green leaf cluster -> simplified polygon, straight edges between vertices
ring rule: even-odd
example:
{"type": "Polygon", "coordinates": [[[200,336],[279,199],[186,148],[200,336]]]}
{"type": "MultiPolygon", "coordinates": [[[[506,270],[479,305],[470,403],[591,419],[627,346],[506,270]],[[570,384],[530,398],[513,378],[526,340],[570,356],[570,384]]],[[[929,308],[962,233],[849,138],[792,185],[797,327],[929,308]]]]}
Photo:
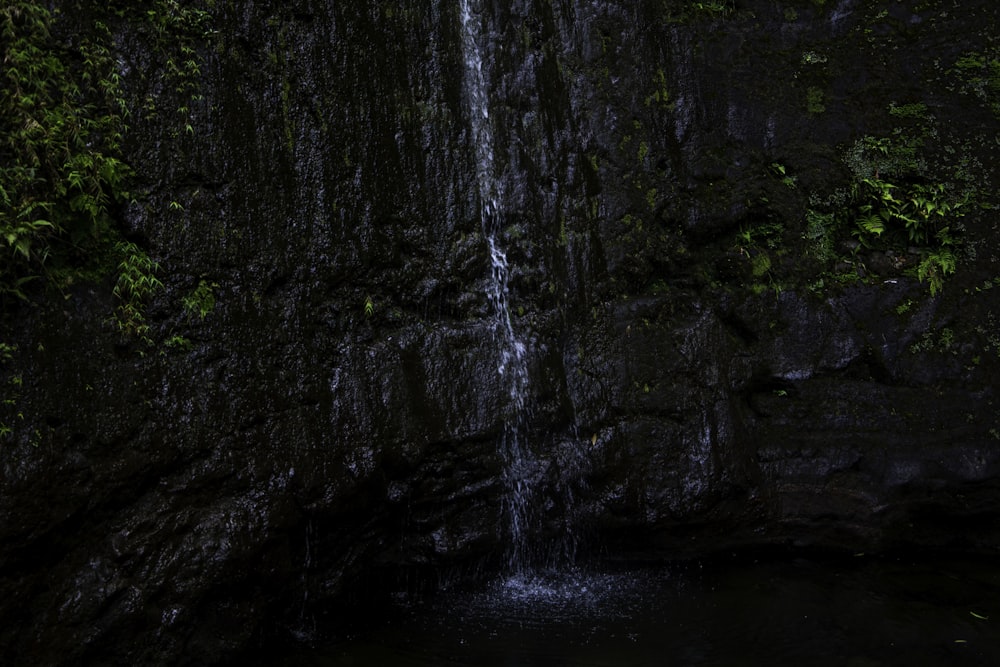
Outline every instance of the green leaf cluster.
{"type": "Polygon", "coordinates": [[[949,228],[941,223],[964,216],[963,207],[968,203],[969,195],[960,197],[952,194],[944,183],[924,184],[914,183],[898,186],[878,178],[867,178],[860,183],[858,198],[866,203],[859,206],[857,222],[862,240],[870,235],[879,236],[888,229],[895,227],[905,232],[907,241],[912,244],[923,246],[941,242],[941,238],[949,238],[949,228]]]}
{"type": "MultiPolygon", "coordinates": [[[[209,12],[197,5],[201,4],[214,5],[211,0],[200,3],[184,2],[177,0],[156,0],[145,13],[144,22],[151,32],[152,45],[164,63],[161,70],[156,68],[149,83],[157,93],[167,93],[171,99],[177,100],[176,114],[186,134],[194,134],[191,115],[193,106],[202,100],[200,89],[201,63],[197,54],[196,45],[214,33],[209,12]]],[[[145,102],[146,117],[151,118],[158,114],[153,94],[145,102]]],[[[174,130],[175,137],[180,134],[179,130],[174,130]]]]}
{"type": "Polygon", "coordinates": [[[164,286],[154,273],[160,268],[141,248],[129,241],[120,241],[115,246],[115,251],[121,258],[118,268],[118,277],[113,291],[118,300],[118,307],[116,311],[116,322],[120,330],[127,335],[134,335],[148,344],[152,342],[148,335],[149,329],[145,316],[145,307],[150,298],[164,286]]]}
{"type": "Polygon", "coordinates": [[[191,315],[198,315],[202,320],[215,309],[216,301],[213,289],[219,286],[215,283],[209,283],[205,280],[200,280],[198,286],[188,295],[182,298],[182,303],[185,310],[191,315]]]}
{"type": "MultiPolygon", "coordinates": [[[[0,251],[8,255],[0,265],[0,293],[24,297],[22,286],[44,270],[55,254],[59,260],[87,254],[96,240],[106,236],[111,227],[110,210],[114,202],[125,197],[124,183],[131,170],[120,158],[119,146],[125,129],[125,109],[115,63],[104,42],[81,37],[71,46],[54,37],[55,15],[41,3],[17,0],[0,6],[0,60],[4,64],[0,89],[0,251]]],[[[105,25],[97,23],[93,34],[110,38],[105,25]]]]}
{"type": "Polygon", "coordinates": [[[735,10],[735,0],[660,0],[660,4],[664,18],[667,22],[684,22],[696,20],[700,18],[725,18],[731,15],[735,10]]]}
{"type": "Polygon", "coordinates": [[[116,275],[114,291],[119,303],[113,317],[122,331],[148,340],[144,312],[145,303],[162,285],[155,275],[157,266],[137,245],[123,240],[114,217],[120,204],[132,198],[127,189],[133,171],[122,159],[121,146],[130,115],[120,75],[113,34],[108,25],[124,23],[139,31],[157,57],[130,88],[152,90],[146,112],[161,94],[178,101],[182,129],[192,134],[190,107],[197,99],[201,65],[195,49],[212,34],[209,11],[215,0],[153,0],[149,3],[93,2],[66,3],[65,13],[37,0],[7,0],[0,4],[0,257],[0,305],[7,305],[7,297],[27,298],[27,285],[39,279],[62,288],[77,279],[116,275]]]}
{"type": "Polygon", "coordinates": [[[936,125],[924,103],[889,105],[889,115],[902,124],[889,135],[861,137],[844,152],[844,163],[853,177],[849,187],[837,190],[825,199],[813,196],[806,216],[807,238],[814,242],[814,256],[825,261],[830,260],[831,239],[851,233],[861,248],[890,251],[896,269],[904,269],[929,286],[932,295],[940,291],[946,278],[955,272],[965,250],[962,241],[966,214],[974,212],[979,196],[978,186],[971,174],[968,157],[942,141],[936,125]],[[906,258],[915,254],[920,258],[911,266],[906,258]]]}
{"type": "Polygon", "coordinates": [[[705,1],[699,0],[695,0],[690,3],[690,8],[696,12],[707,14],[714,16],[727,16],[734,11],[734,4],[733,0],[709,0],[705,1]]]}
{"type": "Polygon", "coordinates": [[[954,68],[950,71],[960,81],[963,92],[974,95],[987,105],[995,115],[1000,116],[1000,51],[994,48],[985,53],[977,52],[967,52],[956,61],[954,68]]]}

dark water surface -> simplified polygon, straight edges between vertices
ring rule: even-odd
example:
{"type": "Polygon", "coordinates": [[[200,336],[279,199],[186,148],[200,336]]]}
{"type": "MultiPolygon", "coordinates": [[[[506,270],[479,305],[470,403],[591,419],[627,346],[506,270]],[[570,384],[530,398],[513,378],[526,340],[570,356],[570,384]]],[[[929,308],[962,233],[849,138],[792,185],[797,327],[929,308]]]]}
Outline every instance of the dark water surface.
{"type": "Polygon", "coordinates": [[[446,592],[424,602],[400,604],[390,612],[391,620],[355,633],[350,640],[304,649],[280,662],[284,665],[377,666],[494,666],[601,667],[683,665],[833,665],[859,667],[882,665],[1000,665],[1000,562],[971,559],[917,563],[901,560],[871,560],[860,556],[853,561],[834,563],[803,560],[696,564],[609,574],[584,573],[536,575],[499,582],[475,592],[446,592]]]}

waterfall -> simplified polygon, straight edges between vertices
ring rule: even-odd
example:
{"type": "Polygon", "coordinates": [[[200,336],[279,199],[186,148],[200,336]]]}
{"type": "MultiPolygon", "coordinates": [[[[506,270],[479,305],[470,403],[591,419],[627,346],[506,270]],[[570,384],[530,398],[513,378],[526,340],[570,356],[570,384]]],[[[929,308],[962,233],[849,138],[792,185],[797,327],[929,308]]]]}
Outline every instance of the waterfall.
{"type": "Polygon", "coordinates": [[[527,399],[529,381],[527,367],[526,346],[514,330],[508,303],[509,263],[498,238],[503,226],[503,184],[495,164],[495,146],[489,111],[487,80],[483,65],[483,23],[479,0],[461,0],[462,47],[465,65],[464,89],[471,127],[471,136],[475,151],[480,219],[491,262],[491,278],[488,288],[488,296],[494,319],[494,338],[499,347],[498,377],[509,388],[509,399],[499,451],[503,465],[504,499],[502,513],[510,537],[506,563],[509,573],[520,573],[527,565],[529,556],[528,536],[531,520],[531,474],[538,467],[525,443],[528,410],[527,399]]]}

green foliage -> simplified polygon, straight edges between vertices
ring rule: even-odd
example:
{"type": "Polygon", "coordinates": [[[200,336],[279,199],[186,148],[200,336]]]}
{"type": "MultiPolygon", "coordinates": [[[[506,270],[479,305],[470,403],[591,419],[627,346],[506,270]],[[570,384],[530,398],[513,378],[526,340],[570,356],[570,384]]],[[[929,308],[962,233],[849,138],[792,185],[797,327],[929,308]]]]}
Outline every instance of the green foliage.
{"type": "MultiPolygon", "coordinates": [[[[942,144],[932,117],[922,102],[890,105],[887,112],[902,125],[886,136],[864,136],[853,143],[844,153],[844,163],[852,175],[850,187],[835,191],[825,199],[811,196],[805,237],[815,242],[813,255],[826,262],[833,258],[833,238],[851,233],[863,248],[885,250],[894,258],[891,267],[906,271],[929,286],[932,296],[940,292],[946,278],[955,272],[965,251],[961,242],[965,215],[973,210],[978,196],[977,162],[964,151],[942,144]],[[905,259],[915,249],[919,256],[918,263],[911,264],[905,259]]],[[[854,251],[853,258],[838,258],[847,265],[866,260],[854,251]]]]}
{"type": "Polygon", "coordinates": [[[940,291],[946,277],[954,273],[957,266],[957,258],[953,248],[955,241],[951,233],[952,225],[965,214],[964,208],[970,201],[969,193],[959,195],[943,183],[904,182],[900,185],[890,183],[877,176],[862,179],[856,186],[855,195],[858,203],[855,234],[863,244],[870,245],[872,239],[881,237],[885,234],[893,234],[899,238],[899,245],[905,244],[924,248],[916,274],[920,282],[927,282],[933,296],[940,291]]]}
{"type": "MultiPolygon", "coordinates": [[[[132,196],[126,191],[133,172],[122,160],[120,149],[130,116],[114,51],[121,25],[135,32],[152,54],[147,67],[132,73],[137,79],[128,88],[151,91],[146,100],[145,119],[156,114],[156,100],[163,96],[177,101],[182,131],[192,134],[191,109],[200,98],[197,85],[202,70],[196,48],[212,34],[209,11],[215,0],[153,0],[148,3],[99,3],[91,1],[64,3],[65,13],[37,0],[10,0],[0,4],[0,207],[0,297],[26,298],[26,286],[35,280],[62,287],[80,278],[99,279],[115,274],[114,293],[118,301],[113,318],[121,332],[149,341],[144,312],[146,303],[162,285],[155,275],[158,268],[138,246],[122,240],[113,212],[132,196]]],[[[198,294],[197,311],[204,318],[214,300],[208,285],[198,294]]],[[[175,201],[170,210],[184,210],[175,201]]]]}
{"type": "Polygon", "coordinates": [[[944,246],[942,234],[947,238],[950,246],[949,227],[940,225],[944,221],[957,219],[964,216],[963,208],[968,201],[968,196],[958,197],[951,194],[946,185],[941,183],[926,185],[914,183],[904,186],[897,186],[876,178],[867,178],[860,184],[858,198],[865,203],[860,206],[857,221],[862,242],[870,235],[879,236],[888,229],[895,228],[905,231],[907,242],[916,245],[927,245],[936,241],[944,246]]]}
{"type": "Polygon", "coordinates": [[[811,254],[820,262],[827,263],[835,258],[834,245],[834,236],[836,228],[836,222],[834,214],[830,213],[825,214],[809,208],[806,213],[806,226],[805,237],[808,242],[811,254]]]}
{"type": "MultiPolygon", "coordinates": [[[[160,94],[165,93],[178,102],[175,112],[180,124],[172,131],[174,138],[180,137],[181,131],[189,135],[195,134],[191,115],[193,106],[202,100],[200,89],[201,65],[196,48],[199,42],[213,35],[211,15],[196,2],[182,2],[178,0],[157,0],[145,12],[145,24],[150,28],[152,35],[152,46],[162,61],[162,67],[148,73],[152,86],[160,94]]],[[[146,99],[145,109],[147,117],[154,117],[158,113],[154,94],[146,99]]]]}
{"type": "Polygon", "coordinates": [[[910,345],[909,350],[912,354],[916,354],[933,352],[957,354],[957,348],[955,344],[955,335],[952,329],[945,327],[940,330],[936,338],[933,332],[927,331],[922,334],[920,340],[910,345]]]}
{"type": "Polygon", "coordinates": [[[188,295],[182,298],[182,303],[185,311],[192,316],[197,315],[203,320],[208,314],[214,310],[216,301],[213,289],[219,286],[215,283],[209,283],[205,280],[201,280],[196,288],[188,295]]]}
{"type": "Polygon", "coordinates": [[[797,177],[791,175],[787,173],[787,168],[782,164],[778,162],[775,162],[770,165],[769,169],[773,175],[779,177],[785,186],[791,188],[795,188],[796,186],[797,177]]]}
{"type": "Polygon", "coordinates": [[[749,261],[750,274],[754,280],[749,287],[755,293],[759,294],[770,288],[778,292],[782,289],[774,274],[773,258],[779,258],[788,252],[783,241],[784,230],[779,222],[764,222],[741,228],[736,237],[736,248],[741,256],[749,261]]]}
{"type": "MultiPolygon", "coordinates": [[[[110,206],[125,196],[124,183],[131,170],[118,158],[126,114],[114,61],[106,46],[82,36],[73,51],[53,36],[54,15],[40,3],[22,0],[0,7],[0,59],[5,65],[0,93],[0,249],[6,248],[8,259],[0,265],[0,292],[23,297],[22,285],[43,271],[47,261],[86,253],[94,240],[107,234],[111,227],[110,206]]],[[[97,23],[94,34],[110,39],[105,25],[97,23]]]]}
{"type": "Polygon", "coordinates": [[[705,1],[694,1],[690,3],[690,7],[693,11],[714,16],[723,17],[727,16],[733,12],[735,8],[734,0],[707,0],[705,1]]]}
{"type": "Polygon", "coordinates": [[[932,296],[940,291],[943,285],[945,277],[955,272],[957,260],[950,248],[943,247],[925,255],[918,267],[918,279],[922,282],[928,282],[932,296]]]}
{"type": "MultiPolygon", "coordinates": [[[[0,392],[0,406],[5,414],[13,417],[20,394],[20,390],[23,383],[21,376],[16,375],[11,377],[3,384],[3,388],[0,392]]],[[[13,354],[18,350],[16,345],[0,342],[0,369],[13,359],[13,354]]],[[[7,439],[13,435],[14,429],[13,422],[5,418],[0,423],[0,438],[7,439]]],[[[17,412],[16,416],[18,420],[23,420],[23,414],[17,412]]]]}
{"type": "Polygon", "coordinates": [[[364,303],[364,313],[366,318],[370,318],[374,315],[375,309],[374,302],[370,296],[366,295],[364,303]]]}
{"type": "Polygon", "coordinates": [[[889,136],[880,137],[866,136],[856,141],[845,154],[845,162],[854,176],[852,198],[857,205],[856,218],[860,240],[896,230],[905,230],[905,242],[922,246],[932,244],[943,222],[963,216],[962,208],[970,199],[970,192],[959,193],[951,186],[934,177],[941,171],[937,164],[929,165],[923,155],[927,141],[937,135],[923,103],[898,104],[891,103],[888,110],[891,116],[915,125],[908,133],[899,127],[889,136]]]}
{"type": "Polygon", "coordinates": [[[660,0],[662,10],[666,20],[676,22],[692,20],[703,18],[724,18],[730,16],[735,10],[735,0],[660,0]]]}
{"type": "Polygon", "coordinates": [[[673,111],[676,107],[675,102],[671,101],[664,70],[659,67],[654,77],[654,91],[645,98],[645,106],[650,107],[655,107],[669,111],[673,111]]]}
{"type": "Polygon", "coordinates": [[[923,172],[927,167],[917,152],[922,143],[922,139],[897,132],[892,137],[882,137],[866,136],[853,143],[844,156],[845,163],[857,181],[907,175],[923,172]]]}
{"type": "Polygon", "coordinates": [[[760,278],[766,276],[770,272],[772,264],[769,256],[766,252],[760,251],[751,258],[752,275],[756,278],[760,278]]]}
{"type": "Polygon", "coordinates": [[[927,106],[923,103],[914,103],[898,105],[894,102],[889,104],[889,111],[890,115],[900,118],[906,118],[923,120],[927,120],[927,106]]]}
{"type": "Polygon", "coordinates": [[[145,318],[145,307],[151,297],[164,286],[155,275],[160,266],[148,257],[146,253],[132,242],[122,241],[115,245],[115,253],[122,258],[118,265],[118,276],[113,292],[119,301],[115,316],[115,321],[120,331],[127,335],[134,335],[147,344],[153,343],[148,335],[149,327],[145,318]]]}
{"type": "Polygon", "coordinates": [[[822,89],[815,87],[811,87],[807,89],[806,102],[807,110],[809,114],[816,115],[823,113],[826,109],[825,105],[823,104],[824,96],[822,89]]]}
{"type": "Polygon", "coordinates": [[[180,351],[189,351],[193,349],[193,345],[191,341],[185,337],[180,335],[172,335],[164,341],[164,345],[166,348],[180,351]]]}
{"type": "Polygon", "coordinates": [[[986,53],[976,52],[968,52],[962,55],[956,62],[954,68],[950,71],[961,83],[961,91],[974,96],[987,105],[995,115],[1000,116],[1000,51],[993,49],[986,53]]]}

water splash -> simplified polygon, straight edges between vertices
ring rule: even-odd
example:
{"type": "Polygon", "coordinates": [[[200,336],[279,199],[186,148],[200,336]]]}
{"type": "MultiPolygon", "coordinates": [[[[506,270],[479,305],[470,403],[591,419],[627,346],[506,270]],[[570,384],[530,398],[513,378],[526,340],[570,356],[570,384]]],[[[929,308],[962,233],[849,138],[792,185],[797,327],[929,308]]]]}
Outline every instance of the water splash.
{"type": "Polygon", "coordinates": [[[506,567],[511,574],[523,571],[529,562],[528,534],[532,518],[532,475],[538,465],[524,442],[528,415],[527,399],[529,387],[526,345],[514,330],[508,302],[510,267],[505,253],[498,240],[503,220],[504,187],[495,162],[495,144],[489,109],[487,78],[483,61],[484,45],[482,41],[484,25],[480,3],[476,0],[461,0],[460,8],[464,62],[464,89],[470,120],[472,142],[475,152],[480,215],[483,234],[487,241],[491,265],[491,278],[487,293],[494,319],[494,338],[499,347],[498,375],[507,384],[510,399],[504,419],[504,430],[500,445],[500,453],[504,466],[503,478],[504,490],[503,514],[510,535],[506,567]]]}

